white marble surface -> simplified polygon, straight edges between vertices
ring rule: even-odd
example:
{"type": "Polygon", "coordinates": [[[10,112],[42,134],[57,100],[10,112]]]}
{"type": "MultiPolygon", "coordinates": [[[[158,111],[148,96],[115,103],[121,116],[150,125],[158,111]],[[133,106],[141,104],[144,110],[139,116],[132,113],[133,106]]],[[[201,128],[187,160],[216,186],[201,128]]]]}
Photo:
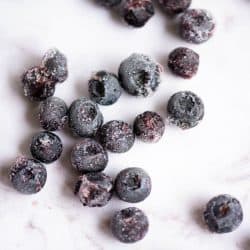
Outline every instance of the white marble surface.
{"type": "Polygon", "coordinates": [[[0,0],[0,61],[1,71],[0,112],[1,118],[0,129],[1,133],[0,152],[0,250],[116,250],[120,249],[149,250],[250,250],[250,72],[249,68],[250,48],[250,0],[221,0],[193,1],[193,7],[207,8],[215,15],[218,24],[215,36],[210,41],[198,46],[188,45],[177,37],[173,28],[173,22],[158,11],[156,15],[145,28],[137,30],[129,28],[103,9],[98,7],[89,0],[0,0]],[[54,164],[47,166],[48,180],[44,189],[37,195],[25,196],[18,193],[10,186],[7,175],[10,164],[21,153],[28,154],[28,145],[32,134],[40,130],[36,118],[36,106],[22,97],[19,77],[26,68],[38,63],[41,56],[48,48],[57,47],[68,56],[70,75],[68,80],[57,88],[56,95],[65,99],[69,105],[76,97],[87,95],[87,82],[92,72],[103,69],[115,72],[121,60],[133,52],[142,52],[150,55],[165,66],[169,51],[180,45],[190,46],[200,53],[201,63],[198,75],[191,80],[183,80],[173,76],[166,69],[163,74],[161,86],[155,95],[146,99],[138,99],[124,94],[116,105],[109,107],[101,107],[107,121],[111,119],[121,119],[132,122],[135,115],[148,109],[155,110],[165,116],[165,106],[170,95],[179,90],[192,90],[203,98],[206,110],[205,118],[199,126],[189,131],[182,131],[168,126],[164,137],[158,144],[150,145],[137,142],[130,152],[120,155],[110,155],[110,162],[106,172],[114,177],[122,169],[129,166],[143,167],[150,173],[153,183],[152,195],[144,202],[137,205],[148,214],[150,221],[150,230],[145,240],[133,245],[124,245],[115,240],[110,234],[107,224],[109,218],[114,211],[130,205],[114,198],[106,208],[89,209],[82,207],[79,201],[73,196],[72,191],[76,176],[70,165],[68,158],[69,152],[75,141],[69,134],[59,133],[65,143],[65,150],[63,158],[54,164]],[[242,203],[244,211],[244,221],[239,229],[233,233],[225,235],[210,234],[201,223],[201,212],[204,204],[212,197],[222,193],[228,193],[237,197],[242,203]]]}

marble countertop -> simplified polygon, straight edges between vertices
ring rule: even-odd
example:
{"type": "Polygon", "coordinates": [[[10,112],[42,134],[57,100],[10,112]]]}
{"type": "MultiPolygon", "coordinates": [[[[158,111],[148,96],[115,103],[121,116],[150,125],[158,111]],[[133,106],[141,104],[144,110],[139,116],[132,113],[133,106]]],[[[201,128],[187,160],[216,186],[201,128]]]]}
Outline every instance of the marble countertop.
{"type": "Polygon", "coordinates": [[[201,45],[190,45],[181,40],[176,34],[174,21],[167,18],[158,10],[154,18],[142,29],[133,29],[128,27],[115,16],[104,9],[97,6],[90,0],[21,0],[0,0],[0,62],[1,70],[0,113],[1,117],[0,168],[0,250],[121,250],[125,249],[144,250],[250,250],[250,72],[249,68],[250,46],[250,0],[227,0],[193,1],[193,7],[208,8],[217,19],[217,29],[213,38],[208,42],[201,45]],[[32,135],[40,129],[36,118],[37,106],[22,97],[22,90],[20,86],[20,76],[26,68],[38,64],[43,52],[52,47],[57,47],[68,56],[70,75],[68,80],[57,88],[56,95],[64,99],[69,104],[78,97],[87,95],[87,82],[92,73],[101,69],[116,72],[120,62],[135,51],[151,55],[165,67],[159,90],[152,97],[145,99],[135,98],[124,94],[116,105],[108,107],[101,107],[105,120],[120,119],[132,122],[136,115],[146,110],[156,110],[165,117],[166,102],[174,92],[181,90],[192,90],[204,99],[206,113],[204,119],[200,125],[193,129],[184,131],[168,126],[164,137],[158,144],[150,145],[139,142],[128,153],[117,155],[112,153],[106,172],[114,177],[124,167],[141,167],[151,174],[153,185],[151,196],[143,202],[135,205],[147,212],[150,222],[150,231],[143,241],[130,245],[125,245],[115,240],[109,232],[108,221],[113,212],[131,205],[114,198],[105,208],[84,208],[73,194],[73,187],[77,177],[69,162],[69,153],[76,140],[68,133],[59,132],[65,147],[63,157],[55,163],[47,166],[48,178],[45,188],[37,195],[27,196],[17,193],[11,186],[8,179],[9,166],[19,154],[28,154],[28,146],[32,135]],[[244,221],[238,230],[230,234],[220,235],[208,233],[201,220],[202,208],[211,197],[224,193],[232,194],[241,201],[244,211],[244,221]],[[191,80],[183,80],[172,75],[166,69],[166,62],[169,52],[177,46],[188,46],[200,53],[201,63],[198,74],[191,80]]]}

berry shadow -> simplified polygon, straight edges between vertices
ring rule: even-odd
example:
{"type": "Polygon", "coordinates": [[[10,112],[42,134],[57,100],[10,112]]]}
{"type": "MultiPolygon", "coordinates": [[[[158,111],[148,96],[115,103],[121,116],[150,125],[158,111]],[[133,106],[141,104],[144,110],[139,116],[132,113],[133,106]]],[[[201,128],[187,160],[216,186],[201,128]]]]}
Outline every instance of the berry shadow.
{"type": "Polygon", "coordinates": [[[13,159],[11,160],[4,162],[6,163],[1,164],[0,169],[0,183],[3,184],[3,185],[6,189],[6,191],[10,189],[11,190],[13,190],[13,188],[10,181],[9,176],[10,172],[10,168],[14,161],[13,159]]]}
{"type": "Polygon", "coordinates": [[[250,238],[245,239],[242,243],[240,243],[239,249],[244,250],[250,250],[250,238]]]}
{"type": "Polygon", "coordinates": [[[199,227],[202,231],[207,232],[207,228],[205,223],[203,219],[203,215],[204,209],[203,204],[205,203],[202,203],[202,205],[198,206],[192,208],[190,213],[192,221],[194,221],[199,227]]]}

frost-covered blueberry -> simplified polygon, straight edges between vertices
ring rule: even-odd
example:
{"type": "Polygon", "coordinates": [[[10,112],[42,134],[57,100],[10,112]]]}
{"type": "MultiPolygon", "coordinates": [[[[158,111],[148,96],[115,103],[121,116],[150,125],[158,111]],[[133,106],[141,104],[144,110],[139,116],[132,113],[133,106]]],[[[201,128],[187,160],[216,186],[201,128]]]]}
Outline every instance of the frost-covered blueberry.
{"type": "Polygon", "coordinates": [[[90,79],[89,84],[89,89],[90,99],[95,102],[102,105],[109,105],[113,104],[118,100],[121,95],[122,92],[120,84],[118,78],[114,74],[104,71],[99,71],[90,79]]]}
{"type": "Polygon", "coordinates": [[[118,5],[123,1],[121,0],[96,0],[97,3],[103,6],[108,7],[113,7],[118,5]]]}
{"type": "Polygon", "coordinates": [[[78,170],[80,172],[96,172],[103,171],[107,165],[108,161],[108,156],[107,151],[103,148],[101,144],[94,140],[89,138],[84,138],[75,145],[72,151],[71,156],[71,160],[72,166],[78,170]]]}
{"type": "Polygon", "coordinates": [[[66,58],[58,49],[54,48],[55,49],[51,49],[46,52],[42,60],[41,66],[46,69],[47,73],[51,76],[51,78],[57,82],[63,83],[67,78],[68,76],[67,60],[66,58]]]}
{"type": "Polygon", "coordinates": [[[88,137],[95,135],[98,129],[99,129],[103,122],[103,116],[99,109],[98,105],[92,101],[84,97],[83,97],[74,101],[71,105],[69,109],[69,126],[75,136],[88,137]]]}
{"type": "Polygon", "coordinates": [[[100,130],[98,134],[98,137],[104,148],[112,152],[117,153],[123,153],[128,151],[133,145],[135,140],[135,136],[133,132],[133,130],[131,126],[125,122],[121,121],[113,120],[103,125],[100,130]]]}
{"type": "Polygon", "coordinates": [[[146,97],[150,95],[151,93],[155,92],[157,88],[160,83],[160,78],[161,68],[159,64],[155,62],[149,57],[145,55],[141,54],[134,53],[122,62],[119,69],[119,76],[121,83],[122,87],[130,94],[136,96],[141,96],[146,97]]]}
{"type": "Polygon", "coordinates": [[[228,233],[233,231],[237,229],[240,225],[243,219],[243,213],[241,205],[239,201],[235,198],[229,195],[220,195],[210,200],[207,205],[204,214],[204,219],[208,227],[211,232],[222,233],[228,233]]]}
{"type": "Polygon", "coordinates": [[[154,6],[152,2],[152,0],[125,0],[125,2],[123,8],[123,12],[124,20],[130,25],[137,28],[142,27],[145,25],[154,14],[155,13],[154,6]]]}
{"type": "Polygon", "coordinates": [[[140,139],[145,142],[157,142],[160,140],[164,133],[165,129],[165,123],[163,119],[158,113],[150,111],[147,111],[138,115],[136,118],[134,122],[134,132],[136,136],[140,139]]]}
{"type": "Polygon", "coordinates": [[[68,109],[66,103],[61,99],[57,97],[51,97],[40,103],[39,108],[39,115],[38,113],[40,123],[42,128],[49,131],[54,131],[59,130],[64,127],[64,126],[67,122],[68,118],[67,113],[68,109]]]}
{"type": "Polygon", "coordinates": [[[215,28],[215,21],[211,13],[208,11],[204,9],[191,9],[185,11],[180,20],[180,34],[182,38],[188,42],[198,44],[202,43],[206,41],[213,35],[215,28]]]}
{"type": "Polygon", "coordinates": [[[111,220],[111,230],[114,236],[120,241],[124,243],[134,243],[143,239],[144,238],[148,231],[149,226],[149,222],[147,217],[143,211],[137,208],[133,207],[129,207],[119,211],[114,214],[111,220]]]}
{"type": "Polygon", "coordinates": [[[193,92],[187,91],[180,91],[182,92],[178,92],[171,97],[169,101],[167,106],[168,118],[170,122],[171,123],[183,129],[188,129],[196,126],[203,119],[204,113],[204,105],[200,97],[199,97],[195,94],[193,92]]]}
{"type": "Polygon", "coordinates": [[[75,193],[79,198],[81,202],[84,206],[93,207],[101,207],[107,205],[112,196],[113,190],[113,182],[112,178],[101,172],[96,172],[98,173],[88,173],[81,176],[78,181],[75,188],[75,193]]]}
{"type": "Polygon", "coordinates": [[[33,136],[30,148],[31,153],[34,158],[44,163],[51,163],[57,160],[61,155],[63,148],[63,146],[60,138],[55,134],[47,131],[43,131],[38,133],[33,136]]]}
{"type": "Polygon", "coordinates": [[[23,84],[24,95],[30,99],[32,101],[41,101],[46,99],[49,97],[54,95],[55,90],[56,82],[46,70],[45,68],[41,67],[33,67],[25,72],[22,77],[22,86],[23,84]]]}
{"type": "Polygon", "coordinates": [[[36,160],[27,158],[23,156],[19,156],[16,160],[10,171],[10,178],[11,182],[16,190],[24,194],[34,194],[40,191],[44,186],[46,182],[47,177],[47,173],[46,169],[43,165],[43,164],[36,160]]]}
{"type": "Polygon", "coordinates": [[[172,51],[169,56],[168,61],[168,66],[171,71],[175,74],[181,77],[186,78],[191,78],[197,73],[199,65],[199,55],[191,49],[183,47],[179,47],[172,51]]]}
{"type": "Polygon", "coordinates": [[[175,15],[180,13],[188,9],[191,4],[192,0],[159,0],[160,5],[161,5],[166,12],[167,13],[171,15],[175,15]]]}
{"type": "Polygon", "coordinates": [[[127,168],[123,170],[122,170],[118,175],[115,182],[115,189],[118,196],[121,200],[132,203],[140,202],[146,199],[149,195],[151,191],[151,179],[149,176],[143,169],[139,168],[127,168]]]}

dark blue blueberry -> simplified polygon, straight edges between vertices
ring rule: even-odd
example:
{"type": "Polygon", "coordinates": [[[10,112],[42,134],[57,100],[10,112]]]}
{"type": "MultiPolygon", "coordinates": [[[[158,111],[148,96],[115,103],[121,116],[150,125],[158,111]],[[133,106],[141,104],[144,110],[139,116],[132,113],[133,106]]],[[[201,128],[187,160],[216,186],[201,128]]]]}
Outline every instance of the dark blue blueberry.
{"type": "Polygon", "coordinates": [[[111,220],[111,229],[114,236],[120,241],[124,243],[134,243],[143,239],[147,233],[148,231],[149,226],[149,222],[147,217],[144,213],[144,212],[137,208],[133,207],[128,207],[130,208],[123,209],[115,213],[111,220]]]}
{"type": "Polygon", "coordinates": [[[199,55],[191,49],[183,47],[179,47],[172,51],[169,56],[168,61],[168,66],[171,71],[175,74],[181,77],[186,78],[191,78],[197,73],[199,65],[199,55]]]}
{"type": "Polygon", "coordinates": [[[98,71],[89,82],[89,92],[91,100],[92,100],[99,104],[104,105],[109,105],[113,104],[118,100],[121,95],[122,92],[120,84],[118,79],[114,74],[106,72],[107,71],[98,71]]]}
{"type": "Polygon", "coordinates": [[[112,152],[117,153],[122,153],[126,152],[130,150],[134,143],[135,139],[135,135],[134,135],[132,127],[128,124],[122,121],[120,121],[114,120],[107,123],[102,126],[98,135],[100,141],[104,147],[106,149],[112,152]]]}
{"type": "Polygon", "coordinates": [[[44,163],[51,163],[57,160],[61,155],[63,148],[63,146],[60,138],[56,135],[50,132],[45,131],[41,132],[40,132],[33,136],[30,148],[31,153],[34,158],[44,163]]]}
{"type": "Polygon", "coordinates": [[[178,92],[171,97],[168,103],[167,108],[168,116],[170,123],[174,124],[183,129],[188,129],[196,126],[202,119],[204,115],[204,105],[201,99],[195,94],[189,91],[180,91],[182,92],[178,92]]]}
{"type": "Polygon", "coordinates": [[[121,0],[97,0],[95,1],[101,5],[105,6],[106,7],[113,7],[118,5],[123,1],[121,0]]]}
{"type": "Polygon", "coordinates": [[[107,205],[112,196],[113,190],[113,182],[112,178],[100,172],[96,172],[98,173],[88,173],[81,176],[76,184],[75,189],[75,193],[79,198],[81,202],[84,206],[93,207],[101,207],[107,205]]]}
{"type": "Polygon", "coordinates": [[[65,56],[57,49],[54,48],[47,51],[42,60],[41,66],[46,69],[47,73],[57,82],[63,82],[67,79],[68,75],[67,60],[65,56]]]}
{"type": "Polygon", "coordinates": [[[140,202],[146,199],[149,195],[151,191],[151,179],[149,176],[143,169],[139,168],[126,168],[119,173],[116,179],[115,185],[115,189],[118,196],[121,200],[132,203],[140,202]]]}
{"type": "Polygon", "coordinates": [[[89,137],[95,135],[98,129],[99,129],[103,122],[103,116],[99,109],[98,105],[92,101],[84,97],[81,98],[76,100],[71,104],[71,105],[69,109],[69,126],[71,129],[74,135],[76,135],[84,137],[89,137]]]}
{"type": "Polygon", "coordinates": [[[130,25],[137,28],[143,27],[149,20],[154,14],[155,12],[152,0],[125,0],[125,3],[123,8],[123,12],[124,20],[130,25]]]}
{"type": "Polygon", "coordinates": [[[94,140],[89,138],[85,138],[77,143],[74,147],[71,154],[71,160],[72,166],[78,170],[80,172],[96,172],[103,171],[107,165],[108,161],[108,156],[107,151],[103,148],[101,144],[94,140]]]}
{"type": "Polygon", "coordinates": [[[134,53],[122,62],[119,69],[119,76],[121,83],[122,87],[130,94],[136,96],[140,96],[147,97],[156,90],[160,82],[160,74],[161,70],[160,66],[149,57],[145,55],[134,53]]]}
{"type": "Polygon", "coordinates": [[[137,116],[134,122],[134,132],[137,137],[143,141],[146,142],[154,143],[159,141],[163,135],[165,130],[165,124],[163,119],[158,113],[150,111],[147,111],[137,116]]]}
{"type": "Polygon", "coordinates": [[[167,14],[174,15],[178,14],[188,9],[191,4],[192,0],[159,0],[160,5],[161,5],[166,12],[167,14]]]}
{"type": "Polygon", "coordinates": [[[207,205],[204,214],[204,219],[210,231],[218,233],[228,233],[233,231],[237,229],[240,225],[243,219],[243,213],[241,205],[239,201],[235,198],[229,195],[220,195],[210,200],[207,205]]]}
{"type": "Polygon", "coordinates": [[[46,169],[39,161],[32,159],[27,158],[23,156],[19,156],[16,160],[14,164],[11,168],[10,175],[10,179],[15,189],[20,192],[24,194],[34,194],[40,191],[44,186],[46,182],[47,177],[47,173],[46,169]]]}
{"type": "Polygon", "coordinates": [[[66,103],[61,99],[57,97],[51,97],[40,103],[39,109],[39,120],[42,128],[49,131],[55,131],[60,129],[64,127],[64,126],[67,122],[68,119],[67,112],[68,109],[66,103]]]}

